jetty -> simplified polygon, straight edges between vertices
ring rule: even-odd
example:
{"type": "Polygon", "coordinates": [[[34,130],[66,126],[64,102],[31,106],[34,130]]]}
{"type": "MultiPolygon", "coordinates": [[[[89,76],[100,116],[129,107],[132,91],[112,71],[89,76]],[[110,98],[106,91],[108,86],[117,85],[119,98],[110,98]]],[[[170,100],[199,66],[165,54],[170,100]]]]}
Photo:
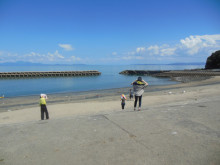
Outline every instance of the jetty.
{"type": "Polygon", "coordinates": [[[193,69],[191,70],[127,70],[120,72],[120,74],[129,75],[147,75],[157,77],[174,77],[191,76],[220,76],[220,69],[205,70],[203,69],[193,69]]]}
{"type": "Polygon", "coordinates": [[[43,71],[25,72],[0,72],[0,79],[7,78],[28,78],[45,77],[65,77],[82,76],[97,76],[101,74],[101,72],[94,70],[91,70],[87,71],[43,71]]]}

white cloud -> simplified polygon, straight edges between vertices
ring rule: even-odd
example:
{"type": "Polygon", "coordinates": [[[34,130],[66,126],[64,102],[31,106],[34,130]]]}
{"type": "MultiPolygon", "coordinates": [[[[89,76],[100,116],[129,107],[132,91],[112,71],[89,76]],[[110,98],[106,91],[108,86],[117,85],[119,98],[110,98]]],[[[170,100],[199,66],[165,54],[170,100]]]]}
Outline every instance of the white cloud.
{"type": "Polygon", "coordinates": [[[71,48],[73,47],[69,44],[59,44],[59,47],[63,48],[64,50],[69,51],[74,50],[74,48],[71,48]]]}
{"type": "Polygon", "coordinates": [[[145,52],[145,47],[139,47],[137,48],[136,49],[137,54],[138,53],[142,53],[145,52]]]}
{"type": "Polygon", "coordinates": [[[70,57],[71,61],[81,61],[81,58],[73,56],[70,57]]]}
{"type": "Polygon", "coordinates": [[[216,34],[218,35],[207,35],[199,36],[199,35],[187,37],[188,38],[182,39],[180,41],[181,45],[180,46],[181,48],[186,50],[188,54],[193,55],[197,53],[202,50],[206,49],[207,52],[209,50],[207,49],[215,50],[217,47],[219,50],[220,46],[220,34],[216,34]]]}
{"type": "Polygon", "coordinates": [[[130,60],[134,59],[134,56],[125,56],[121,58],[124,60],[130,60]]]}
{"type": "Polygon", "coordinates": [[[160,49],[158,45],[153,45],[155,46],[151,46],[146,49],[153,55],[158,55],[160,53],[160,49]]]}
{"type": "Polygon", "coordinates": [[[156,45],[148,47],[147,49],[149,54],[152,55],[167,56],[174,55],[177,48],[173,47],[168,46],[170,45],[165,44],[161,46],[156,45]]]}
{"type": "Polygon", "coordinates": [[[122,53],[122,56],[119,57],[120,59],[125,60],[138,60],[145,59],[142,57],[143,53],[147,50],[146,49],[145,47],[139,47],[135,49],[137,50],[136,51],[126,52],[127,53],[122,53]]]}
{"type": "Polygon", "coordinates": [[[32,58],[36,57],[40,57],[45,56],[35,52],[31,52],[31,53],[24,55],[24,57],[29,58],[34,57],[32,58]]]}
{"type": "Polygon", "coordinates": [[[57,50],[53,53],[48,52],[47,54],[42,54],[34,52],[31,52],[27,54],[21,55],[14,53],[4,52],[1,57],[2,62],[11,62],[22,61],[38,63],[48,63],[48,61],[51,62],[59,63],[60,61],[64,61],[67,59],[62,55],[61,55],[57,50]]]}
{"type": "Polygon", "coordinates": [[[145,60],[149,59],[149,55],[166,56],[170,56],[175,54],[176,49],[177,48],[173,47],[168,46],[170,45],[164,44],[160,46],[156,45],[149,46],[148,48],[144,47],[138,47],[137,46],[136,51],[128,52],[129,53],[124,53],[123,57],[120,57],[124,60],[145,60]]]}
{"type": "Polygon", "coordinates": [[[121,59],[126,60],[140,60],[145,58],[141,56],[123,56],[125,57],[121,57],[121,59]]]}
{"type": "MultiPolygon", "coordinates": [[[[109,58],[96,58],[98,59],[90,58],[87,59],[85,58],[82,59],[73,55],[72,56],[68,55],[63,55],[58,52],[58,50],[52,53],[49,52],[44,54],[35,52],[31,52],[27,54],[23,54],[23,55],[15,53],[0,51],[0,62],[8,62],[25,61],[29,61],[37,63],[63,63],[82,62],[90,64],[93,63],[95,64],[103,61],[111,63],[117,62],[121,62],[123,60],[129,63],[142,62],[157,63],[157,61],[162,59],[164,63],[166,62],[184,59],[189,59],[189,61],[193,59],[198,59],[203,62],[212,53],[220,49],[220,34],[215,35],[192,35],[184,39],[180,39],[179,42],[175,43],[172,45],[165,44],[161,45],[153,45],[146,47],[143,46],[135,48],[129,52],[112,52],[112,56],[109,58]]],[[[66,50],[73,50],[72,46],[68,44],[59,44],[59,46],[66,50]]]]}
{"type": "Polygon", "coordinates": [[[176,48],[165,48],[160,50],[161,54],[161,56],[167,56],[174,55],[174,54],[176,50],[176,48]]]}
{"type": "Polygon", "coordinates": [[[134,51],[130,52],[123,53],[123,55],[127,56],[131,56],[136,55],[136,52],[134,51]]]}
{"type": "Polygon", "coordinates": [[[47,55],[42,55],[40,56],[46,60],[43,62],[47,62],[48,59],[50,62],[54,62],[52,61],[57,62],[58,62],[63,59],[66,58],[60,54],[59,53],[57,49],[53,54],[49,52],[48,53],[47,55]]]}
{"type": "Polygon", "coordinates": [[[60,54],[59,53],[57,49],[54,54],[54,56],[62,59],[65,57],[60,54]]]}
{"type": "Polygon", "coordinates": [[[147,49],[147,50],[146,54],[151,55],[166,56],[179,55],[183,56],[192,55],[207,54],[207,56],[213,52],[220,49],[220,35],[218,34],[216,35],[207,35],[199,36],[197,35],[193,36],[193,35],[180,40],[180,42],[170,46],[171,45],[165,44],[160,46],[156,45],[149,46],[147,49]]]}
{"type": "Polygon", "coordinates": [[[63,63],[64,64],[76,62],[83,61],[81,58],[75,56],[67,57],[63,56],[65,55],[60,54],[58,50],[57,50],[53,53],[49,52],[45,54],[41,54],[36,52],[31,52],[27,54],[21,55],[5,52],[0,52],[0,63],[9,62],[23,61],[37,63],[42,63],[47,64],[49,63],[54,64],[58,63],[57,64],[63,63]]]}
{"type": "Polygon", "coordinates": [[[112,55],[116,56],[117,54],[117,52],[112,52],[112,55]]]}

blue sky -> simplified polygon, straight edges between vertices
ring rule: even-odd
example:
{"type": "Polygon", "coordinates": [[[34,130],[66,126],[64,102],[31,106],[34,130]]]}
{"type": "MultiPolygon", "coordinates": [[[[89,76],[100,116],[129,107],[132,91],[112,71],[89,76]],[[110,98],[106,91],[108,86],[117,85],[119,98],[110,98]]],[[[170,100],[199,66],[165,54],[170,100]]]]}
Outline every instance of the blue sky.
{"type": "Polygon", "coordinates": [[[163,64],[185,62],[205,62],[207,57],[213,52],[220,50],[220,0],[0,0],[0,63],[21,61],[50,64],[163,64]]]}

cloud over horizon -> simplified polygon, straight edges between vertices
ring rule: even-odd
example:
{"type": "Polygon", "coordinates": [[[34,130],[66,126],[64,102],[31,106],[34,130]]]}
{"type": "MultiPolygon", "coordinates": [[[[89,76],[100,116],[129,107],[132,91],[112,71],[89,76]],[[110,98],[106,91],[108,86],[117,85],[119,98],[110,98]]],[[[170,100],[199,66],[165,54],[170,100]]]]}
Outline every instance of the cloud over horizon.
{"type": "Polygon", "coordinates": [[[181,48],[186,49],[188,54],[193,55],[197,53],[201,50],[208,51],[215,49],[220,49],[220,34],[216,34],[218,35],[207,35],[199,36],[199,35],[187,37],[185,39],[181,39],[180,41],[181,45],[181,48]]]}
{"type": "MultiPolygon", "coordinates": [[[[96,64],[102,64],[117,63],[119,64],[124,62],[128,64],[137,63],[161,63],[183,62],[181,61],[188,62],[198,62],[205,61],[207,57],[211,55],[214,51],[220,50],[220,34],[216,34],[214,35],[191,35],[183,39],[181,39],[177,42],[171,45],[166,43],[160,45],[154,44],[156,45],[142,46],[138,47],[132,50],[134,51],[120,52],[121,51],[114,52],[110,52],[108,56],[104,56],[101,58],[94,58],[90,56],[86,56],[83,58],[80,56],[76,56],[68,52],[63,52],[62,54],[57,50],[54,51],[54,53],[49,52],[47,53],[42,53],[32,52],[24,54],[7,52],[0,50],[0,63],[7,62],[12,62],[21,61],[39,63],[52,63],[56,64],[60,63],[65,64],[73,63],[96,64]]],[[[72,46],[68,44],[59,44],[60,47],[67,51],[73,50],[72,46]]]]}
{"type": "Polygon", "coordinates": [[[58,44],[59,46],[60,47],[64,49],[66,51],[71,51],[75,49],[73,48],[71,48],[73,47],[69,44],[58,44]]]}
{"type": "Polygon", "coordinates": [[[217,35],[196,35],[194,36],[192,35],[184,39],[180,39],[179,42],[178,42],[173,45],[166,44],[158,45],[152,45],[144,47],[138,47],[137,46],[136,51],[126,52],[128,53],[122,53],[121,59],[128,60],[132,60],[134,59],[143,61],[143,59],[150,59],[150,58],[155,60],[157,59],[164,60],[168,59],[168,57],[172,57],[173,55],[173,58],[169,58],[169,59],[175,60],[175,57],[178,62],[178,58],[189,58],[193,56],[197,57],[201,57],[201,55],[207,55],[207,58],[212,53],[218,50],[220,50],[220,34],[215,34],[217,35]]]}
{"type": "Polygon", "coordinates": [[[1,63],[12,62],[22,61],[26,62],[39,63],[48,64],[46,63],[56,64],[63,63],[63,64],[67,63],[70,64],[79,61],[83,60],[80,58],[75,56],[67,57],[66,57],[58,52],[58,50],[57,50],[53,53],[51,53],[49,52],[45,54],[35,53],[37,52],[32,52],[22,55],[16,54],[18,53],[1,52],[0,55],[1,63]]]}

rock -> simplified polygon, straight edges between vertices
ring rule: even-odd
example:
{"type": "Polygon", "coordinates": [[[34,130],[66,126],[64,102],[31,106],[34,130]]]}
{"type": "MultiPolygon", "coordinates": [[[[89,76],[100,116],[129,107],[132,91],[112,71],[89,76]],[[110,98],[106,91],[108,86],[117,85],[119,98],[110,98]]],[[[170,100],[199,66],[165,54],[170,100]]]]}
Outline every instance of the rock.
{"type": "Polygon", "coordinates": [[[205,69],[220,69],[220,50],[217,51],[213,53],[212,54],[212,55],[208,57],[206,62],[205,69]]]}
{"type": "Polygon", "coordinates": [[[162,71],[156,71],[142,70],[125,70],[121,72],[118,74],[131,75],[154,75],[164,72],[162,71]]]}

